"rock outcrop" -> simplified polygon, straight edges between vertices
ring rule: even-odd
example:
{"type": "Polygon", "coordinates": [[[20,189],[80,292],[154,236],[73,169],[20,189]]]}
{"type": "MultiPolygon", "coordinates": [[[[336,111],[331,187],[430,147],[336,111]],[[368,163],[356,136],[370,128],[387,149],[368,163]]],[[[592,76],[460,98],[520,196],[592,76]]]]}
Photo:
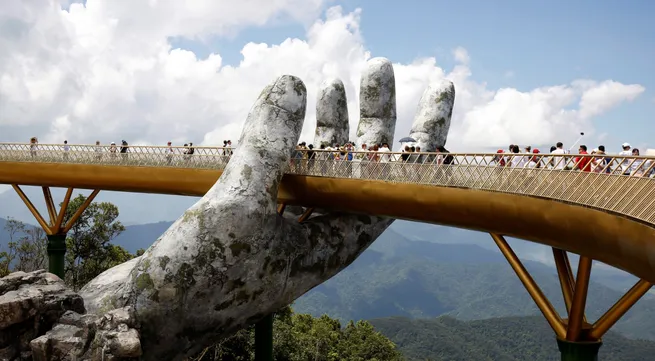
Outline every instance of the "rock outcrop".
{"type": "Polygon", "coordinates": [[[85,312],[83,300],[79,295],[67,289],[62,280],[55,275],[42,270],[29,273],[21,272],[16,272],[0,279],[0,360],[31,360],[30,341],[48,331],[66,311],[70,310],[81,313],[85,312]]]}
{"type": "Polygon", "coordinates": [[[81,315],[72,311],[67,311],[53,328],[44,335],[32,340],[30,344],[34,361],[92,360],[102,360],[123,361],[132,360],[141,356],[142,352],[139,332],[135,329],[136,321],[132,308],[123,308],[112,310],[101,316],[91,314],[81,315]]]}
{"type": "Polygon", "coordinates": [[[28,273],[16,272],[0,279],[0,361],[30,361],[97,360],[103,359],[116,361],[132,359],[141,355],[140,337],[137,330],[133,311],[129,308],[112,310],[102,315],[86,314],[82,297],[67,288],[62,280],[53,274],[40,270],[28,273]]]}

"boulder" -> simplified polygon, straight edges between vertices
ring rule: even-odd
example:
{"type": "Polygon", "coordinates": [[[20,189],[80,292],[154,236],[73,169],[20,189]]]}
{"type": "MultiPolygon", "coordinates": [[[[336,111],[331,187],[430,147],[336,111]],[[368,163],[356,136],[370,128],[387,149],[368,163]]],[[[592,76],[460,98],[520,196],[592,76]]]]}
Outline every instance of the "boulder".
{"type": "Polygon", "coordinates": [[[79,295],[66,288],[64,282],[56,275],[40,270],[28,273],[22,272],[16,272],[0,279],[0,360],[27,360],[31,359],[30,341],[48,332],[61,316],[69,310],[81,313],[85,312],[83,300],[79,295]]]}
{"type": "Polygon", "coordinates": [[[114,309],[100,315],[86,314],[83,300],[81,296],[67,288],[62,280],[53,274],[40,270],[30,273],[16,272],[0,279],[0,361],[17,361],[112,360],[116,361],[129,360],[140,357],[142,353],[140,339],[133,310],[129,307],[114,309]]]}
{"type": "Polygon", "coordinates": [[[82,315],[69,311],[64,314],[54,328],[30,343],[34,361],[94,360],[110,360],[119,361],[135,359],[142,355],[139,331],[134,328],[135,322],[134,313],[130,307],[112,310],[101,316],[91,315],[82,315]]]}

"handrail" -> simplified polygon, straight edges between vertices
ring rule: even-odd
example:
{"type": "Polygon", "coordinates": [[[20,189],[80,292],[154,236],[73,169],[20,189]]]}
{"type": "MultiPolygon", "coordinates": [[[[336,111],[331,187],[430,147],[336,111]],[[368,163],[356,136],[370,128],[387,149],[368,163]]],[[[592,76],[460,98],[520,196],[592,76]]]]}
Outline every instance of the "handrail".
{"type": "MultiPolygon", "coordinates": [[[[646,156],[522,154],[492,153],[438,153],[352,152],[352,161],[348,161],[348,156],[341,160],[342,151],[294,150],[287,173],[317,177],[347,178],[364,179],[398,183],[409,183],[475,189],[546,198],[612,212],[655,226],[655,178],[652,178],[655,168],[655,158],[646,156]]],[[[194,154],[183,154],[185,147],[176,147],[180,152],[169,153],[168,147],[130,146],[133,151],[129,153],[111,153],[92,145],[69,145],[69,151],[63,151],[63,145],[39,144],[35,151],[30,144],[14,144],[0,143],[0,176],[2,172],[2,163],[14,162],[43,163],[64,163],[90,165],[177,168],[221,170],[229,163],[231,149],[215,147],[199,147],[194,154]]]]}
{"type": "MultiPolygon", "coordinates": [[[[412,153],[392,151],[386,152],[375,151],[379,154],[387,154],[397,156],[405,154],[416,155],[442,155],[447,154],[455,156],[476,156],[495,157],[500,156],[504,157],[519,156],[560,157],[600,157],[628,159],[638,159],[655,160],[655,155],[649,156],[621,156],[609,154],[577,154],[573,153],[567,154],[533,153],[507,153],[485,152],[470,152],[462,153],[450,152],[446,153],[434,152],[410,152],[412,153]]],[[[87,144],[25,143],[0,143],[0,151],[9,150],[30,150],[33,145],[36,150],[64,151],[64,147],[68,146],[70,152],[83,151],[93,151],[97,149],[110,149],[111,145],[103,144],[99,145],[91,144],[87,144]]],[[[215,155],[217,151],[221,152],[226,150],[235,151],[238,147],[202,146],[184,146],[150,145],[127,145],[128,153],[151,153],[155,154],[164,153],[169,149],[176,151],[183,151],[192,148],[197,151],[205,152],[201,154],[208,154],[215,155]]],[[[344,152],[352,154],[368,154],[373,151],[330,149],[296,149],[295,151],[304,152],[331,153],[344,152]]],[[[115,143],[115,148],[120,149],[123,145],[115,143]]]]}

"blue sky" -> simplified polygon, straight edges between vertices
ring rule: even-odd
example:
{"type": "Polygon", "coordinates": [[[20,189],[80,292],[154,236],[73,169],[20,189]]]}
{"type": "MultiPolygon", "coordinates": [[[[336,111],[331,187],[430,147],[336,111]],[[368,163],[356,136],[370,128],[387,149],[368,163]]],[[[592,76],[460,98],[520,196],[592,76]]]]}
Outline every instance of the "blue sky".
{"type": "MultiPolygon", "coordinates": [[[[646,91],[632,103],[626,103],[597,118],[596,127],[599,133],[605,132],[609,134],[603,142],[612,150],[625,141],[655,148],[650,136],[653,126],[651,121],[655,108],[655,76],[652,71],[652,64],[655,59],[655,47],[652,43],[655,36],[655,24],[651,20],[655,7],[655,2],[643,0],[623,1],[612,0],[540,1],[501,0],[493,1],[462,0],[456,1],[394,0],[345,0],[330,2],[328,6],[341,5],[345,12],[363,8],[361,27],[367,48],[376,56],[385,56],[396,62],[409,62],[418,57],[434,56],[442,67],[450,69],[454,63],[452,49],[461,46],[467,49],[471,58],[472,80],[488,83],[490,88],[511,87],[524,91],[547,85],[565,84],[577,79],[614,80],[627,84],[637,83],[646,87],[646,91]]],[[[192,50],[201,57],[213,51],[220,53],[226,64],[238,64],[241,58],[239,51],[247,42],[279,43],[290,37],[305,38],[305,29],[301,24],[291,25],[275,25],[264,28],[248,28],[231,39],[219,38],[203,44],[186,40],[173,41],[176,46],[192,50]]]]}

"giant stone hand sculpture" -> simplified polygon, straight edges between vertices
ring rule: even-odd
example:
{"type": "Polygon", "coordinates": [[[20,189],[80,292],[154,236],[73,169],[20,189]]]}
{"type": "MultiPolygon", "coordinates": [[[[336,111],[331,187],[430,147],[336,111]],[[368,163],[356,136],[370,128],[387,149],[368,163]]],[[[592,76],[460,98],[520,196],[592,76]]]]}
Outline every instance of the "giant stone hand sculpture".
{"type": "MultiPolygon", "coordinates": [[[[289,304],[309,290],[332,277],[356,259],[394,220],[385,218],[329,212],[312,217],[302,223],[281,217],[276,211],[278,187],[302,128],[306,104],[306,89],[300,78],[284,75],[262,90],[247,119],[237,149],[220,178],[205,196],[183,214],[142,256],[104,272],[81,290],[88,313],[104,314],[113,309],[131,309],[136,320],[144,360],[167,360],[192,355],[233,332],[289,304]]],[[[370,60],[362,78],[361,119],[358,129],[358,142],[392,142],[395,126],[395,81],[391,63],[382,57],[370,60]]],[[[345,143],[348,139],[348,116],[345,90],[340,80],[326,81],[319,93],[316,143],[345,143]]],[[[415,122],[425,135],[425,141],[446,134],[449,121],[420,128],[422,122],[432,122],[435,111],[425,110],[415,122]]],[[[452,107],[453,97],[422,103],[423,108],[452,107]]],[[[435,93],[429,99],[441,98],[435,93]]],[[[430,87],[431,92],[442,88],[430,87]]]]}

